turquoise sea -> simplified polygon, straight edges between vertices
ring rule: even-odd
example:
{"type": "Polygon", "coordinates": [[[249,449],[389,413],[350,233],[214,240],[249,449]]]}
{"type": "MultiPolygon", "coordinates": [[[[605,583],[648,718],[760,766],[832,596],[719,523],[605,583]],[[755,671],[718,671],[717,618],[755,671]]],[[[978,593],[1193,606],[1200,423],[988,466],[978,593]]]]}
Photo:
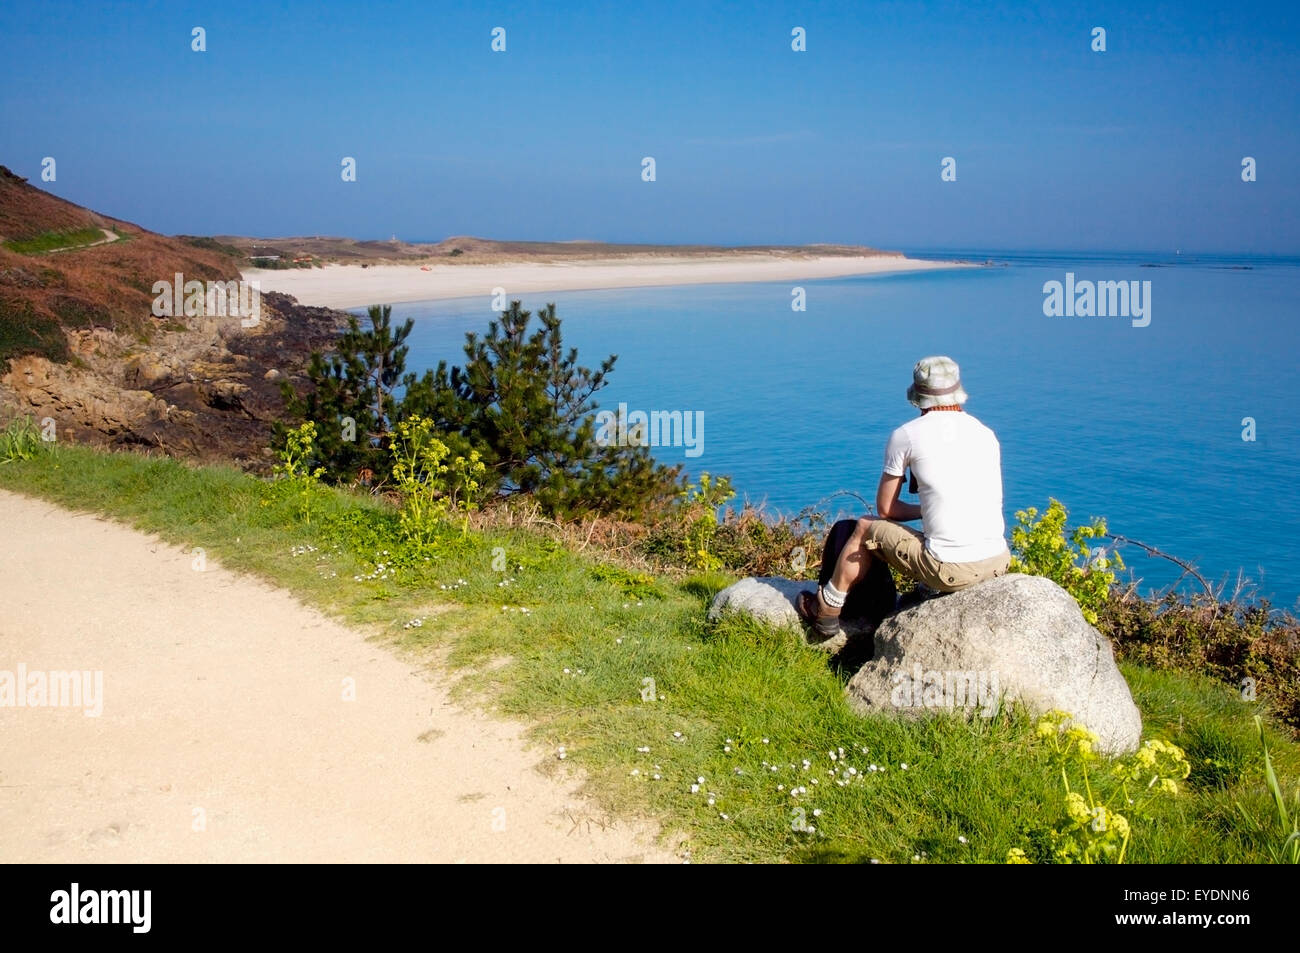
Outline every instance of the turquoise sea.
{"type": "MultiPolygon", "coordinates": [[[[1300,597],[1300,564],[1294,544],[1300,521],[1300,423],[1294,409],[1300,394],[1300,259],[1150,254],[1029,253],[931,249],[912,256],[967,259],[990,264],[960,270],[810,281],[521,295],[527,309],[556,302],[567,340],[590,367],[610,353],[619,357],[600,407],[704,413],[702,454],[688,458],[684,447],[659,447],[659,459],[730,476],[743,497],[791,515],[814,503],[844,514],[862,510],[860,503],[840,490],[872,499],[889,431],[916,413],[903,397],[914,361],[928,354],[944,353],[959,361],[970,400],[966,408],[996,430],[1002,445],[1006,513],[1059,498],[1075,517],[1106,516],[1110,529],[1194,563],[1215,582],[1245,576],[1278,606],[1294,607],[1300,597]],[[1150,324],[1136,328],[1128,317],[1045,317],[1043,283],[1066,280],[1067,271],[1078,281],[1150,281],[1150,324]],[[806,311],[792,311],[792,287],[805,288],[806,311]],[[1254,419],[1254,440],[1243,440],[1248,418],[1254,419]]],[[[487,296],[395,306],[394,316],[415,318],[408,366],[414,370],[463,359],[464,332],[483,330],[493,316],[487,296]]],[[[1120,550],[1145,588],[1174,584],[1182,570],[1129,547],[1120,550]]]]}

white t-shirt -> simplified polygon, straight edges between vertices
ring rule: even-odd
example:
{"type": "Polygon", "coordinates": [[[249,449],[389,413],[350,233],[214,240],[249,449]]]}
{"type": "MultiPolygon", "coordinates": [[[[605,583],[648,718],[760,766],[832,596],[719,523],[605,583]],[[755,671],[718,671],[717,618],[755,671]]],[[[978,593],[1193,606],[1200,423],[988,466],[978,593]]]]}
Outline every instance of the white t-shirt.
{"type": "Polygon", "coordinates": [[[935,411],[915,418],[894,431],[887,444],[883,469],[887,475],[902,476],[909,465],[917,482],[922,513],[922,526],[928,550],[942,562],[972,562],[996,556],[1006,551],[999,444],[993,431],[967,412],[935,411]]]}

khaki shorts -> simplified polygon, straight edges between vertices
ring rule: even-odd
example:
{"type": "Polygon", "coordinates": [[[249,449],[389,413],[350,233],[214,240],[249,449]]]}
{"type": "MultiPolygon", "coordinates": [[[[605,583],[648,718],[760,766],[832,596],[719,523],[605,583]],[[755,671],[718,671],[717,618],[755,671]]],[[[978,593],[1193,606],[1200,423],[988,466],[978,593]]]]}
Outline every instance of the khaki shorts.
{"type": "Polygon", "coordinates": [[[943,592],[953,592],[1007,573],[1011,554],[1006,552],[987,559],[973,562],[941,562],[927,549],[922,533],[905,525],[884,519],[875,519],[870,524],[864,544],[867,549],[876,550],[881,557],[905,576],[919,581],[931,588],[943,592]]]}

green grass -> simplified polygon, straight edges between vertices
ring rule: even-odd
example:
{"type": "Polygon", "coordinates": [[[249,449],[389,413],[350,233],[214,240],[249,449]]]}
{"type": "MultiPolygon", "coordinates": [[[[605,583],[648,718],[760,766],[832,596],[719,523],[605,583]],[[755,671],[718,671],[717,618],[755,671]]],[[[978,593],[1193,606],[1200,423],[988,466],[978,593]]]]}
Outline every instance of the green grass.
{"type": "MultiPolygon", "coordinates": [[[[341,491],[323,491],[312,504],[310,524],[304,524],[296,501],[233,469],[189,467],[171,460],[64,447],[0,467],[0,487],[113,516],[186,547],[203,547],[209,559],[266,578],[383,640],[420,664],[446,664],[462,675],[456,690],[530,722],[535,742],[587,771],[587,793],[612,813],[645,813],[662,820],[666,845],[699,861],[1002,862],[1008,849],[1038,843],[1061,818],[1060,778],[1033,737],[1034,719],[1017,712],[967,722],[942,716],[914,721],[856,717],[844,703],[843,684],[822,655],[783,633],[735,620],[711,628],[703,621],[709,597],[727,577],[670,578],[603,566],[534,531],[450,535],[427,561],[397,553],[391,509],[341,491]],[[375,551],[397,574],[356,581],[376,574],[375,551]],[[798,806],[817,834],[792,830],[798,806]],[[645,678],[652,678],[658,700],[642,701],[645,678]],[[853,781],[837,787],[833,773],[851,768],[853,781]]],[[[1254,707],[1217,682],[1128,665],[1123,669],[1144,716],[1146,735],[1184,746],[1194,771],[1178,796],[1159,803],[1152,817],[1136,820],[1128,858],[1135,863],[1269,863],[1279,842],[1277,811],[1265,781],[1254,707]]],[[[1300,774],[1300,746],[1271,728],[1267,733],[1274,768],[1289,793],[1300,774]]]]}
{"type": "Polygon", "coordinates": [[[5,241],[3,247],[16,253],[27,255],[44,253],[87,245],[100,241],[105,237],[97,226],[75,229],[48,231],[29,239],[5,241]]]}

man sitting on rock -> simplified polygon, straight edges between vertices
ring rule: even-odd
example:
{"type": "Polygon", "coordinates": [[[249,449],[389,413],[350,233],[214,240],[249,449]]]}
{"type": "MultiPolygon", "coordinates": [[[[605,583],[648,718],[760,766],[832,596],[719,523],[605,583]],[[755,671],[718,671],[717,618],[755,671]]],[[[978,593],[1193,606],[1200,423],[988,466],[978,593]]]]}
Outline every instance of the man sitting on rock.
{"type": "Polygon", "coordinates": [[[991,429],[962,409],[968,397],[962,386],[957,364],[946,356],[925,357],[915,365],[907,399],[920,410],[920,416],[897,428],[889,438],[876,498],[877,516],[837,522],[826,539],[818,591],[802,591],[797,602],[799,614],[822,640],[840,633],[840,615],[877,623],[895,609],[896,593],[889,566],[939,594],[957,591],[1007,572],[1010,556],[1004,536],[999,442],[991,429]],[[921,504],[901,501],[900,494],[908,467],[921,504]],[[902,524],[920,518],[923,532],[902,524]]]}

